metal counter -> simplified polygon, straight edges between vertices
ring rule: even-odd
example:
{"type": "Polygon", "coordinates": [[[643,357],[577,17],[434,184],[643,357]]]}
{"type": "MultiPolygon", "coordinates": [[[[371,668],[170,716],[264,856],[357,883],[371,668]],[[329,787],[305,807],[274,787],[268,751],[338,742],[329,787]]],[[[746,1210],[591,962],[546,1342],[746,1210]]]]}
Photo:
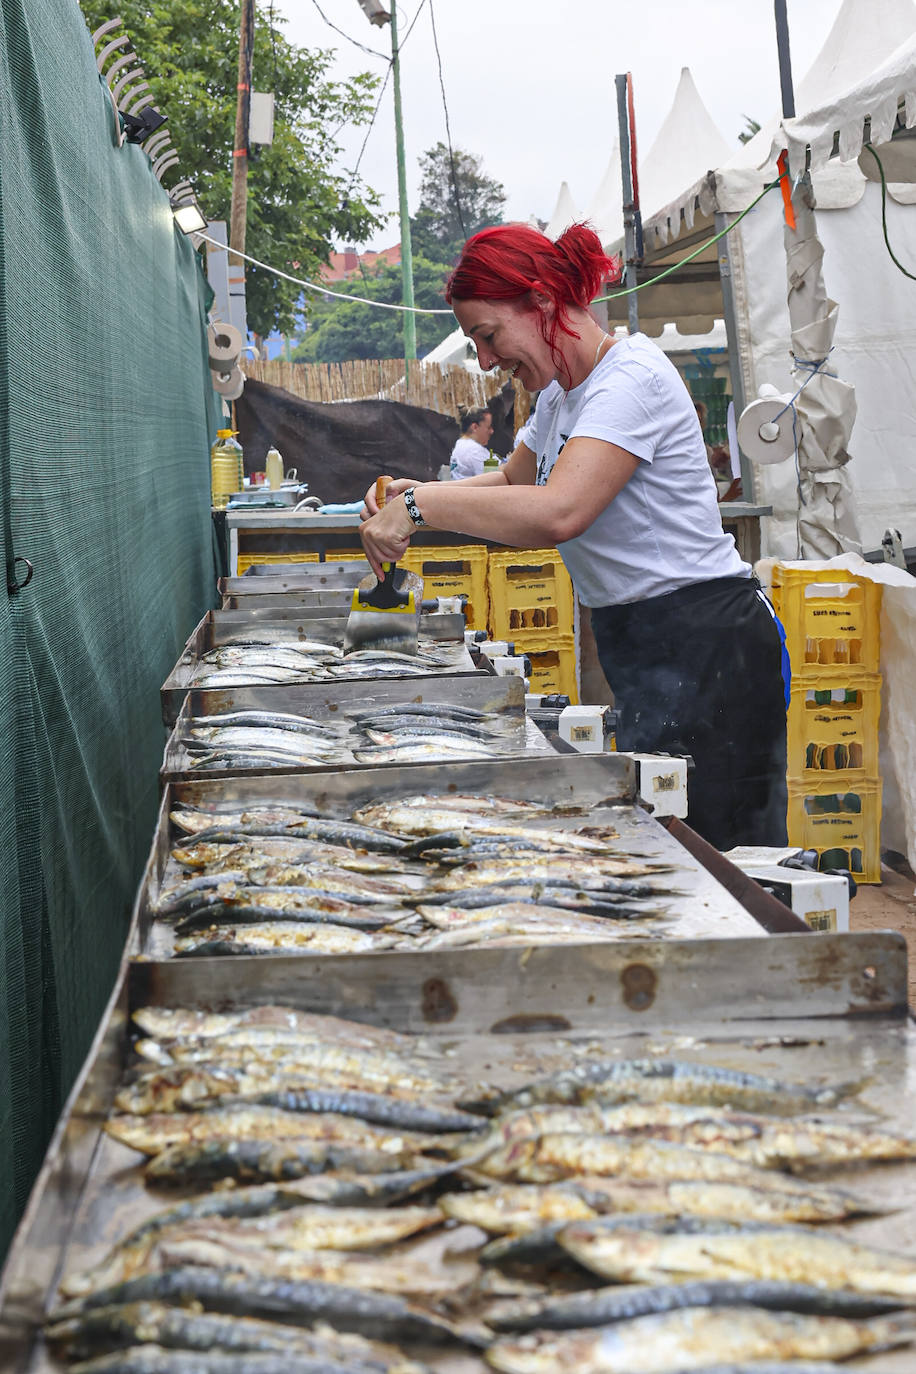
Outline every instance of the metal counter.
{"type": "MultiPolygon", "coordinates": [[[[517,757],[531,751],[553,752],[545,736],[526,713],[524,684],[521,678],[503,678],[480,673],[472,677],[421,678],[409,691],[403,679],[324,683],[228,689],[190,689],[166,745],[160,775],[161,784],[232,776],[251,777],[264,772],[273,777],[291,773],[311,773],[360,767],[343,739],[340,757],[333,763],[305,767],[293,764],[287,767],[232,768],[216,770],[192,767],[190,755],[181,740],[194,716],[223,714],[241,710],[268,710],[303,715],[323,722],[339,720],[344,732],[349,724],[348,711],[401,704],[407,709],[414,702],[453,704],[502,715],[507,727],[499,757],[517,757]]],[[[430,761],[435,768],[443,761],[430,761]]]]}
{"type": "MultiPolygon", "coordinates": [[[[668,942],[765,937],[760,925],[665,828],[635,804],[635,768],[627,755],[561,755],[545,752],[504,761],[354,768],[302,774],[260,775],[173,783],[165,789],[150,857],[135,906],[130,951],[148,957],[167,957],[172,947],[172,926],[154,919],[151,911],[166,873],[175,870],[169,851],[177,840],[168,813],[178,805],[217,809],[242,801],[249,805],[306,799],[324,815],[346,819],[359,805],[420,794],[447,799],[451,792],[499,796],[583,809],[585,814],[557,814],[537,824],[556,829],[608,825],[617,829],[620,854],[670,866],[669,880],[675,896],[659,899],[665,915],[651,923],[651,936],[622,933],[614,946],[640,952],[668,942]]],[[[291,956],[272,955],[206,961],[233,967],[235,984],[252,976],[259,962],[289,960],[291,956]]],[[[319,956],[292,956],[292,966],[319,956]]],[[[371,960],[396,958],[384,952],[371,955],[371,960]]]]}
{"type": "MultiPolygon", "coordinates": [[[[93,1263],[126,1229],[168,1204],[144,1190],[136,1154],[101,1132],[127,1058],[127,1019],[131,1008],[150,1003],[218,1008],[279,1002],[423,1035],[447,1055],[457,1081],[510,1087],[569,1063],[574,1055],[666,1055],[817,1084],[862,1078],[862,1094],[837,1110],[841,1120],[863,1118],[907,1134],[916,1119],[916,1031],[902,1012],[907,991],[904,940],[895,934],[810,935],[655,946],[647,956],[657,973],[656,994],[637,1007],[628,991],[635,984],[633,957],[621,947],[509,950],[385,960],[262,960],[245,980],[217,978],[208,960],[189,965],[141,962],[125,965],[95,1043],[64,1112],[12,1246],[0,1288],[0,1367],[9,1374],[45,1374],[55,1369],[38,1332],[62,1273],[93,1263]]],[[[831,1172],[831,1182],[850,1185],[868,1200],[894,1208],[889,1215],[845,1223],[842,1231],[864,1242],[916,1255],[916,1162],[831,1172]]],[[[900,1374],[913,1370],[912,1347],[843,1364],[844,1369],[900,1374]]],[[[483,1374],[488,1367],[476,1356],[448,1351],[422,1354],[440,1374],[483,1374]]]]}
{"type": "MultiPolygon", "coordinates": [[[[258,636],[271,641],[312,639],[322,643],[342,645],[348,617],[325,613],[321,607],[313,615],[307,610],[276,619],[245,611],[209,611],[194,629],[173,669],[160,689],[163,722],[168,726],[174,725],[199,666],[201,655],[240,634],[257,632],[258,636]]],[[[474,675],[476,670],[463,640],[464,616],[430,614],[422,618],[420,640],[451,647],[447,665],[438,669],[430,667],[428,677],[474,675]]],[[[398,679],[402,683],[421,680],[412,675],[398,679]]],[[[360,678],[364,685],[373,679],[360,678]]]]}

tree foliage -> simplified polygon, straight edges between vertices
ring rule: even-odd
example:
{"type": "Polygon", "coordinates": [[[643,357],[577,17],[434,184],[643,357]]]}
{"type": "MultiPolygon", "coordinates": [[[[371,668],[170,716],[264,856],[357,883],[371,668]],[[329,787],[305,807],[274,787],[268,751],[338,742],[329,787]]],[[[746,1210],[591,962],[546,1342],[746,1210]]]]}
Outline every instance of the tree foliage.
{"type": "MultiPolygon", "coordinates": [[[[384,359],[404,356],[403,315],[400,310],[387,310],[358,302],[350,303],[330,298],[319,299],[309,309],[309,327],[303,342],[293,351],[293,360],[301,362],[336,362],[354,359],[384,359]]],[[[402,302],[402,267],[386,265],[371,275],[360,275],[334,287],[335,291],[396,305],[402,302]]],[[[414,296],[416,307],[448,310],[442,293],[449,268],[447,264],[431,262],[416,255],[413,259],[414,296]]],[[[446,315],[416,315],[417,352],[421,357],[439,342],[455,325],[446,315]]]]}
{"type": "MultiPolygon", "coordinates": [[[[253,88],[276,93],[274,144],[252,152],[249,165],[246,252],[293,275],[316,279],[337,240],[362,241],[381,224],[378,195],[336,167],[340,151],[335,135],[346,126],[367,123],[378,79],[367,73],[345,82],[330,82],[326,75],[332,56],[329,51],[298,48],[283,37],[282,20],[257,11],[253,55],[253,88]]],[[[160,111],[164,114],[181,163],[165,174],[165,187],[185,177],[192,183],[208,218],[229,220],[235,120],[239,31],[239,0],[123,0],[117,8],[160,111]]],[[[246,270],[248,320],[252,330],[259,335],[293,330],[300,288],[249,264],[246,270]]],[[[103,0],[80,0],[91,32],[111,17],[111,6],[103,0]]]]}
{"type": "Polygon", "coordinates": [[[419,157],[422,176],[419,208],[410,225],[413,251],[432,260],[454,263],[466,239],[484,227],[502,223],[506,194],[501,184],[483,173],[481,158],[457,148],[450,154],[448,146],[440,142],[419,157]]]}
{"type": "Polygon", "coordinates": [[[738,134],[739,143],[746,144],[760,131],[761,126],[759,122],[744,114],[746,129],[738,134]]]}

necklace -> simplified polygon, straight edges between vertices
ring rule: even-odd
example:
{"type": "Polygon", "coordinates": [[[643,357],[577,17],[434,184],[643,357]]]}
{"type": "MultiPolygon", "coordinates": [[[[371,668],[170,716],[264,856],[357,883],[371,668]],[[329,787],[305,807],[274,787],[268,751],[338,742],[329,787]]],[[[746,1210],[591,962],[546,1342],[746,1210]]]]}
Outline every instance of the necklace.
{"type": "MultiPolygon", "coordinates": [[[[591,367],[585,375],[587,377],[594,369],[598,363],[602,348],[610,341],[610,336],[603,332],[596,349],[595,356],[591,367]]],[[[560,384],[564,391],[568,392],[570,388],[565,386],[564,387],[562,381],[560,384]]]]}

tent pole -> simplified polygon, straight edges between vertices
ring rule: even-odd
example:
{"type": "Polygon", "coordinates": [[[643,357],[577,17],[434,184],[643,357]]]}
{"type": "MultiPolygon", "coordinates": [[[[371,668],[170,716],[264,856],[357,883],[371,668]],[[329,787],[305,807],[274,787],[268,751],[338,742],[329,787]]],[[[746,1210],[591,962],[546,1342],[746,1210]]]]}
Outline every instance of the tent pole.
{"type": "MultiPolygon", "coordinates": [[[[740,335],[735,304],[733,256],[728,235],[718,241],[718,261],[723,303],[723,313],[726,332],[730,377],[736,416],[742,413],[747,403],[747,392],[739,345],[740,335]]],[[[739,451],[743,500],[752,502],[754,498],[754,477],[752,466],[743,451],[739,451]]],[[[715,229],[718,234],[728,227],[728,215],[718,210],[715,214],[715,229]]]]}
{"type": "Polygon", "coordinates": [[[791,118],[796,116],[792,75],[786,0],[774,0],[776,30],[783,118],[791,118]]]}
{"type": "MultiPolygon", "coordinates": [[[[636,262],[636,222],[631,167],[627,79],[626,74],[617,74],[615,78],[617,100],[623,200],[623,213],[625,232],[625,266],[622,280],[625,288],[632,290],[637,285],[636,262]]],[[[639,330],[638,302],[636,294],[632,293],[627,298],[628,318],[628,330],[631,335],[639,330]]]]}

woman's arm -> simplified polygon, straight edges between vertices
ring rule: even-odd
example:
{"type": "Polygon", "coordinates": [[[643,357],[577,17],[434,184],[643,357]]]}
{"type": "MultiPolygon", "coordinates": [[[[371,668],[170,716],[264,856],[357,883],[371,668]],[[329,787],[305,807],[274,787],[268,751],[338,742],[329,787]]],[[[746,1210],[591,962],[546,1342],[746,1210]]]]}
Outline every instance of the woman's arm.
{"type": "MultiPolygon", "coordinates": [[[[636,472],[640,459],[616,445],[587,437],[576,437],[565,445],[545,486],[533,486],[536,467],[535,455],[522,444],[500,471],[454,483],[424,483],[415,487],[415,501],[425,522],[432,529],[449,530],[472,537],[524,547],[553,546],[584,532],[636,472]]],[[[364,524],[360,532],[368,559],[378,573],[383,561],[400,558],[416,529],[402,500],[390,500],[384,511],[364,524]]]]}

